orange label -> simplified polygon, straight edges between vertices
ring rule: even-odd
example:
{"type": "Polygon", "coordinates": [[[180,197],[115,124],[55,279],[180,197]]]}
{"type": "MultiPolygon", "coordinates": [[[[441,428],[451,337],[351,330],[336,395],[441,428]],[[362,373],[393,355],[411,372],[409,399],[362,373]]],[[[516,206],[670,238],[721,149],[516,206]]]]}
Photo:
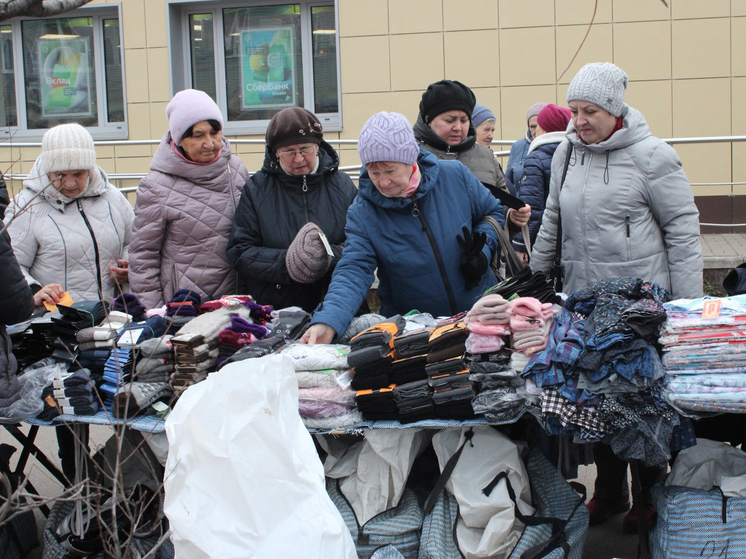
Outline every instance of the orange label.
{"type": "Polygon", "coordinates": [[[702,317],[704,319],[711,319],[718,318],[720,314],[721,303],[721,299],[712,299],[704,302],[702,317]]]}
{"type": "MultiPolygon", "coordinates": [[[[64,292],[62,297],[58,304],[65,306],[71,306],[74,302],[68,292],[64,292]]],[[[58,310],[56,304],[44,301],[43,305],[44,305],[47,310],[51,312],[58,310]]]]}

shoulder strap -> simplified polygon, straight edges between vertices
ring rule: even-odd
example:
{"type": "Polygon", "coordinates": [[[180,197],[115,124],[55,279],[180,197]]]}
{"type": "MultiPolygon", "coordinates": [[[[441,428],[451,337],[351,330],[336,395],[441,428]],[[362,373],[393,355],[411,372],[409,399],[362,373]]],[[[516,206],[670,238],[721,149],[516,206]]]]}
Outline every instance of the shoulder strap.
{"type": "Polygon", "coordinates": [[[438,497],[443,490],[455,467],[466,444],[470,443],[474,434],[473,429],[469,429],[465,434],[465,440],[454,454],[453,454],[444,467],[442,473],[428,497],[423,508],[423,515],[429,514],[432,510],[438,497]]]}
{"type": "MultiPolygon", "coordinates": [[[[559,193],[558,195],[558,215],[555,250],[554,263],[554,267],[559,267],[561,263],[562,235],[562,230],[561,207],[559,203],[559,193]]],[[[566,177],[569,165],[573,150],[573,145],[570,141],[559,188],[560,193],[566,177]]]]}
{"type": "Polygon", "coordinates": [[[491,266],[496,275],[498,280],[502,280],[502,274],[499,273],[500,267],[500,258],[501,254],[505,256],[507,268],[517,272],[523,269],[525,265],[522,260],[518,257],[509,239],[509,235],[494,217],[488,215],[481,220],[492,226],[498,236],[499,250],[496,250],[491,263],[491,266]]]}

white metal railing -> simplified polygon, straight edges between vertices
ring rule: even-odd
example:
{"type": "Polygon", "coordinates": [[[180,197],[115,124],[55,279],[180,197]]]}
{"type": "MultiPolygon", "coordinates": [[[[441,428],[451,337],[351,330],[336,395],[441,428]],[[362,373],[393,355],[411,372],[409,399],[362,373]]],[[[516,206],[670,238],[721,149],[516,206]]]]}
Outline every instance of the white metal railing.
{"type": "MultiPolygon", "coordinates": [[[[662,139],[667,143],[673,145],[727,143],[746,142],[746,135],[728,136],[673,138],[662,139]]],[[[107,173],[108,178],[124,193],[131,193],[136,191],[137,186],[125,186],[122,182],[142,179],[148,173],[107,173]]],[[[148,146],[157,146],[161,140],[98,140],[93,143],[97,146],[109,146],[116,147],[150,145],[148,146]]],[[[0,141],[0,149],[29,148],[41,148],[41,142],[22,142],[0,141]]],[[[265,145],[265,139],[252,139],[230,138],[230,144],[235,145],[265,145]]],[[[712,182],[710,183],[691,183],[692,186],[714,187],[719,186],[744,186],[746,182],[712,182]]],[[[340,166],[339,170],[348,174],[353,180],[357,180],[361,165],[352,165],[350,166],[340,166]]],[[[326,142],[336,145],[357,145],[358,139],[347,139],[325,138],[326,142]]],[[[701,223],[702,226],[717,227],[746,227],[746,223],[731,224],[701,223]]],[[[22,181],[29,175],[20,173],[9,173],[5,175],[6,179],[22,181]]],[[[494,140],[491,145],[498,146],[513,146],[514,140],[494,140]]],[[[495,156],[502,159],[508,157],[509,151],[495,151],[495,156]]]]}

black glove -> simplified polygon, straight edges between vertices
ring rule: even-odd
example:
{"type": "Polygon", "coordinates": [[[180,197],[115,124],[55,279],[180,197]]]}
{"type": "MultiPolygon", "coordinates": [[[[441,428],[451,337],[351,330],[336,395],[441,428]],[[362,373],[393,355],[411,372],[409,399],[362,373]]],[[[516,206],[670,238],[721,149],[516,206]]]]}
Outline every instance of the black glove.
{"type": "Polygon", "coordinates": [[[482,232],[477,232],[472,234],[468,227],[464,226],[462,230],[463,236],[458,235],[457,240],[463,252],[459,260],[459,265],[466,279],[466,289],[469,290],[477,286],[488,267],[488,261],[482,250],[486,242],[486,234],[482,232]]]}

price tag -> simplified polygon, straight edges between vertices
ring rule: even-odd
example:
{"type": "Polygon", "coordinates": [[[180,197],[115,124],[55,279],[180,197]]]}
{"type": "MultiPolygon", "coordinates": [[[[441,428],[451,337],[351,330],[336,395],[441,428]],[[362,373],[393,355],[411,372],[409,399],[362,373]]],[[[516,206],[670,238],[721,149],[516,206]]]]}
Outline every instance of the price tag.
{"type": "Polygon", "coordinates": [[[711,319],[718,318],[720,314],[721,304],[721,299],[711,299],[704,302],[702,317],[704,319],[711,319]]]}
{"type": "Polygon", "coordinates": [[[145,329],[139,328],[125,331],[120,338],[117,345],[121,348],[131,348],[136,346],[140,337],[145,329]]]}
{"type": "Polygon", "coordinates": [[[329,257],[333,257],[334,255],[329,242],[326,236],[320,228],[314,224],[314,226],[318,232],[321,240],[326,252],[329,257]]]}

